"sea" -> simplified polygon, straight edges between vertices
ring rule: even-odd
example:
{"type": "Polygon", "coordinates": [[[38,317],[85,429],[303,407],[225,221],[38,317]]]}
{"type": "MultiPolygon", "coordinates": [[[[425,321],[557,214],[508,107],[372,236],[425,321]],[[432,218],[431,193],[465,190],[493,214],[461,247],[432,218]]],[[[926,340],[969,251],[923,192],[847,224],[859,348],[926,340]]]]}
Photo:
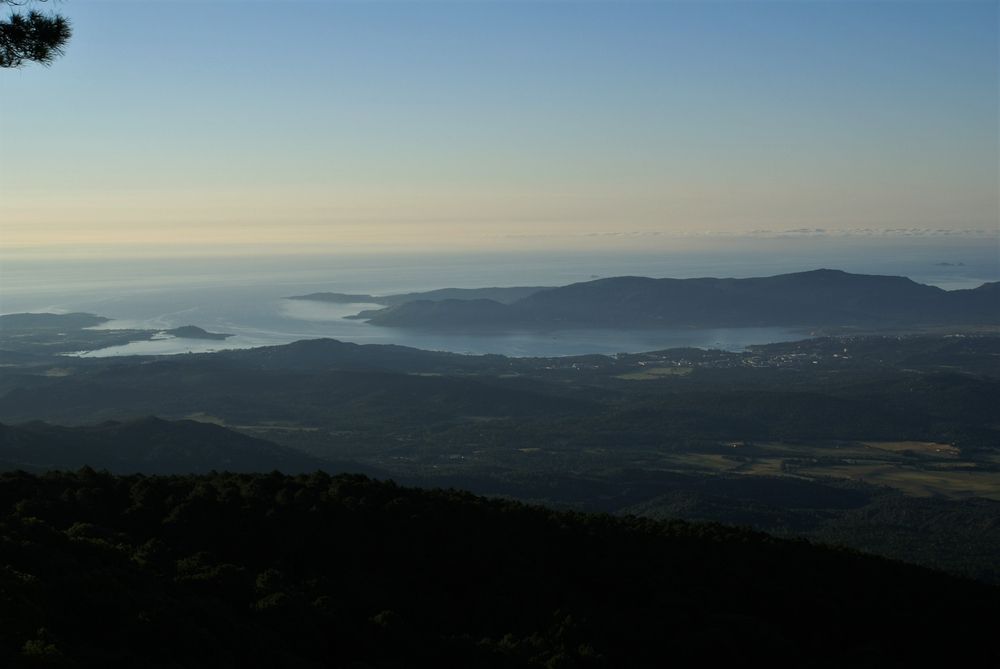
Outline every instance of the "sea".
{"type": "Polygon", "coordinates": [[[681,347],[740,350],[750,345],[802,339],[811,333],[799,328],[739,328],[636,330],[619,329],[481,333],[441,333],[382,327],[344,318],[376,304],[336,304],[286,299],[291,296],[323,291],[379,295],[452,287],[525,286],[555,286],[613,276],[692,277],[750,277],[826,268],[862,273],[899,275],[949,290],[969,288],[1000,279],[1000,259],[995,242],[968,244],[781,245],[647,252],[391,253],[204,255],[189,257],[108,257],[42,258],[6,252],[0,259],[0,313],[41,312],[88,312],[112,319],[99,327],[165,330],[189,324],[233,336],[223,341],[163,337],[77,354],[90,357],[178,354],[277,345],[305,339],[329,338],[362,344],[395,344],[430,350],[525,357],[636,352],[681,347]]]}

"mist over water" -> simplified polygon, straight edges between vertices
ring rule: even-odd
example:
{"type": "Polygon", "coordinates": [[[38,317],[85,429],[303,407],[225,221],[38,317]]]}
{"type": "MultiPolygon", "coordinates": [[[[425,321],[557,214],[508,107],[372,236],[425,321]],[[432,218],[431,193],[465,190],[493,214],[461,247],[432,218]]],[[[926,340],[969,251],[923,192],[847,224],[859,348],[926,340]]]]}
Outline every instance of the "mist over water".
{"type": "Polygon", "coordinates": [[[642,253],[399,254],[121,259],[38,259],[7,257],[0,264],[0,313],[85,311],[114,319],[102,328],[168,329],[188,324],[235,335],[224,341],[164,338],[105,349],[90,355],[159,354],[208,351],[289,343],[296,340],[325,337],[360,343],[397,344],[432,350],[529,356],[630,352],[682,346],[736,350],[751,344],[793,340],[808,334],[788,328],[750,328],[699,330],[585,330],[488,334],[442,334],[373,326],[343,317],[377,305],[350,305],[288,300],[288,296],[323,291],[380,295],[452,287],[535,285],[557,286],[602,277],[633,275],[682,278],[764,276],[826,267],[861,273],[901,275],[947,289],[971,288],[1000,277],[996,248],[988,243],[974,247],[969,245],[859,246],[837,248],[810,246],[786,249],[750,246],[722,251],[642,253]]]}

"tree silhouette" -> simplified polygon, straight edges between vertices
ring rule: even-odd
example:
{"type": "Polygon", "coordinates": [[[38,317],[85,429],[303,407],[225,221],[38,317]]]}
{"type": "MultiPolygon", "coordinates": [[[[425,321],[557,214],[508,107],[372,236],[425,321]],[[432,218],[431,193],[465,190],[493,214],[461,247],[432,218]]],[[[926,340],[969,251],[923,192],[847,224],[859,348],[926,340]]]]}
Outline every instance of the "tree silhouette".
{"type": "Polygon", "coordinates": [[[47,15],[33,9],[23,13],[15,9],[34,2],[44,2],[48,0],[0,0],[4,4],[12,8],[9,16],[4,20],[0,20],[0,68],[17,68],[31,61],[47,65],[63,53],[63,48],[70,38],[72,33],[69,21],[59,14],[47,15]]]}

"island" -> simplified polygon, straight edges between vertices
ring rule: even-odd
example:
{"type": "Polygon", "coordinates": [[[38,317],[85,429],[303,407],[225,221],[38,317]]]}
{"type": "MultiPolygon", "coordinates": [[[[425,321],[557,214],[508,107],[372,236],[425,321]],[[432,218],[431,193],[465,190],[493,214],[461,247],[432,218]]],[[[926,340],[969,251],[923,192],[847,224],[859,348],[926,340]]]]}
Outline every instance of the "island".
{"type": "Polygon", "coordinates": [[[103,316],[80,312],[62,314],[48,313],[20,313],[0,315],[0,359],[6,362],[27,360],[84,351],[92,351],[141,341],[145,341],[165,335],[185,339],[224,340],[234,335],[209,332],[198,326],[186,325],[166,330],[119,328],[108,326],[114,320],[103,316]]]}
{"type": "Polygon", "coordinates": [[[525,286],[519,287],[455,288],[445,288],[422,292],[378,296],[363,294],[349,294],[333,292],[321,292],[289,297],[284,299],[315,301],[342,304],[374,304],[386,306],[393,306],[418,301],[428,301],[433,302],[451,300],[489,300],[503,304],[512,303],[551,287],[525,286]]]}
{"type": "MultiPolygon", "coordinates": [[[[876,330],[910,330],[941,326],[1000,326],[1000,282],[986,283],[975,289],[947,290],[918,283],[906,277],[854,274],[828,268],[811,271],[757,278],[703,278],[685,279],[634,277],[615,277],[582,282],[556,288],[510,289],[503,301],[484,292],[504,289],[478,289],[462,294],[458,288],[382,298],[383,308],[366,310],[351,317],[379,326],[448,331],[548,330],[600,328],[725,328],[752,327],[857,328],[876,330]]],[[[313,295],[294,299],[324,299],[313,295]]]]}
{"type": "Polygon", "coordinates": [[[223,340],[235,336],[231,334],[209,332],[199,327],[191,325],[186,325],[161,332],[178,338],[210,340],[223,340]]]}

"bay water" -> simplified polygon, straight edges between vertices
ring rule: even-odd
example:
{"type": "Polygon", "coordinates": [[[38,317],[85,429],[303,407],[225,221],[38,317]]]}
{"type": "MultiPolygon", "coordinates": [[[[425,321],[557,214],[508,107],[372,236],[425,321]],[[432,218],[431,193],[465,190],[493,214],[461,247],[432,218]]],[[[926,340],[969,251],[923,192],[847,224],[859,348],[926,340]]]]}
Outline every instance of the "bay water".
{"type": "Polygon", "coordinates": [[[809,334],[792,328],[746,328],[635,330],[617,329],[477,334],[427,332],[375,326],[345,318],[373,304],[338,304],[286,299],[290,296],[322,291],[381,295],[443,288],[530,285],[556,286],[610,276],[693,277],[739,277],[762,276],[827,267],[863,273],[900,275],[947,289],[970,288],[1000,277],[1000,268],[995,249],[984,247],[921,247],[921,252],[887,253],[884,249],[846,249],[842,252],[787,253],[734,249],[724,252],[594,253],[358,254],[219,256],[172,258],[34,258],[5,254],[0,261],[0,313],[37,312],[89,312],[113,319],[101,327],[164,330],[189,324],[235,336],[223,341],[163,337],[81,354],[92,356],[186,353],[282,344],[304,339],[327,337],[349,342],[391,344],[462,353],[494,353],[515,356],[554,356],[599,353],[635,352],[685,346],[739,350],[749,345],[799,339],[809,334]]]}

